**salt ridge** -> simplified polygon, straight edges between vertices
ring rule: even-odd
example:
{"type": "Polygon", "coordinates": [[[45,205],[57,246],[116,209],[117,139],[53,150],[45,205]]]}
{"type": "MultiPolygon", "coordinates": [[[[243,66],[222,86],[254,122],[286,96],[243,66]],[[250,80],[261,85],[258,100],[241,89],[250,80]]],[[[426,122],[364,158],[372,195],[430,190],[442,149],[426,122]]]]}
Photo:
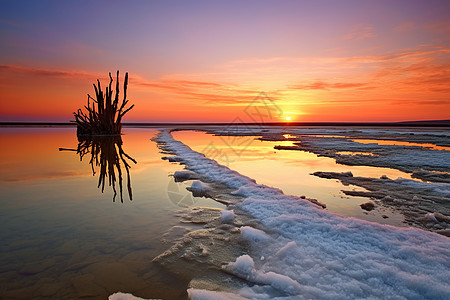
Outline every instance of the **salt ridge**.
{"type": "MultiPolygon", "coordinates": [[[[197,173],[212,181],[219,182],[237,190],[233,193],[243,196],[244,200],[236,206],[258,219],[266,228],[268,238],[247,238],[251,246],[250,255],[238,257],[235,262],[231,262],[225,267],[227,271],[256,284],[239,290],[240,297],[262,299],[299,299],[318,298],[322,299],[351,298],[436,299],[450,299],[450,293],[450,244],[449,238],[415,228],[398,228],[350,218],[345,218],[323,210],[307,201],[297,197],[285,195],[281,190],[258,184],[252,179],[217,163],[176,140],[166,131],[162,131],[157,138],[164,149],[173,152],[176,157],[175,161],[181,161],[188,169],[197,173]]],[[[252,237],[263,233],[247,228],[242,231],[243,236],[252,237]]],[[[195,300],[195,295],[206,295],[207,291],[190,290],[190,294],[195,300]]]]}

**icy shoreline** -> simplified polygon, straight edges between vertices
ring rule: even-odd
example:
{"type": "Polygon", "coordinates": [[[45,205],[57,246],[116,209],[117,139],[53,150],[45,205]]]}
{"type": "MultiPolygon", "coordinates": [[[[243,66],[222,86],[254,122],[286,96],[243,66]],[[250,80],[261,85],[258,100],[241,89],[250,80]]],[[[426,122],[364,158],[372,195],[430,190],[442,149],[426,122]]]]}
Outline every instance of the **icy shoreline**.
{"type": "Polygon", "coordinates": [[[247,136],[252,136],[261,140],[274,141],[284,141],[289,140],[295,144],[291,146],[277,146],[276,149],[285,150],[297,150],[310,152],[320,156],[330,157],[340,164],[354,166],[368,166],[392,168],[412,174],[413,178],[434,182],[450,182],[450,141],[448,132],[441,129],[427,129],[422,128],[415,130],[407,128],[402,129],[398,128],[319,128],[275,127],[267,128],[255,126],[230,126],[225,128],[215,127],[206,128],[205,131],[215,135],[240,137],[247,136]]]}
{"type": "Polygon", "coordinates": [[[450,198],[450,190],[446,184],[440,183],[428,183],[400,178],[394,180],[390,179],[386,176],[379,178],[354,177],[351,172],[341,173],[319,171],[312,174],[311,175],[329,179],[338,179],[345,185],[355,185],[363,187],[368,190],[367,192],[343,190],[344,193],[350,195],[356,195],[370,198],[372,205],[376,206],[380,205],[393,207],[401,210],[405,218],[409,225],[429,230],[450,237],[450,210],[448,206],[448,202],[450,198]]]}
{"type": "MultiPolygon", "coordinates": [[[[259,220],[266,227],[266,232],[256,233],[251,230],[241,230],[242,238],[247,240],[250,245],[250,255],[238,257],[235,262],[229,261],[224,271],[251,282],[248,287],[241,289],[239,295],[248,298],[269,299],[278,298],[334,298],[338,297],[365,298],[425,298],[442,299],[450,297],[450,289],[446,284],[450,279],[450,242],[448,238],[417,229],[401,229],[338,216],[323,210],[303,199],[285,195],[277,189],[259,185],[253,180],[221,165],[192,150],[181,142],[174,140],[166,130],[158,135],[158,142],[175,155],[172,159],[186,165],[187,169],[201,175],[214,182],[219,182],[236,190],[234,193],[243,197],[243,201],[235,205],[259,220]],[[268,238],[262,238],[263,234],[268,238]]],[[[190,291],[191,296],[204,294],[200,292],[190,291]]]]}
{"type": "MultiPolygon", "coordinates": [[[[353,191],[344,187],[340,189],[346,196],[370,198],[369,204],[374,206],[374,212],[379,214],[379,223],[388,223],[383,221],[388,219],[389,215],[381,213],[387,210],[403,216],[403,223],[449,236],[450,232],[450,172],[450,145],[449,132],[443,129],[405,128],[327,128],[281,127],[231,126],[227,128],[207,128],[207,132],[229,141],[253,138],[263,141],[280,142],[280,144],[275,144],[274,149],[286,152],[309,152],[315,155],[332,159],[339,165],[358,166],[381,170],[385,168],[387,173],[359,175],[351,178],[342,175],[330,176],[333,172],[325,168],[313,170],[310,174],[329,179],[338,179],[343,186],[358,186],[368,191],[353,191]],[[398,170],[400,174],[396,175],[389,172],[389,170],[398,170]]],[[[369,215],[374,213],[364,213],[369,215]]]]}

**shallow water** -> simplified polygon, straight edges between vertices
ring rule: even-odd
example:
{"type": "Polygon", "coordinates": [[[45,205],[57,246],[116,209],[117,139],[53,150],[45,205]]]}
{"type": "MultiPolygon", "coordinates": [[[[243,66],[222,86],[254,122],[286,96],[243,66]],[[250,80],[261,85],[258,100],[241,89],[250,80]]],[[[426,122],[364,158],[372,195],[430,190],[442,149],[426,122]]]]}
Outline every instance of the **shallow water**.
{"type": "MultiPolygon", "coordinates": [[[[146,298],[185,299],[188,282],[196,274],[180,271],[181,278],[156,265],[151,260],[172,246],[171,242],[185,232],[175,225],[190,229],[198,227],[181,224],[177,213],[188,206],[225,207],[209,199],[193,197],[186,189],[192,182],[175,182],[170,175],[183,166],[163,160],[155,143],[150,140],[158,131],[152,129],[126,128],[122,137],[123,144],[101,144],[105,153],[116,154],[118,148],[137,161],[137,165],[123,155],[131,167],[130,171],[133,200],[129,200],[126,169],[122,167],[123,199],[121,204],[118,183],[116,187],[118,194],[113,202],[113,192],[106,177],[104,193],[97,187],[101,170],[96,166],[94,176],[89,164],[90,154],[86,154],[81,162],[75,151],[58,151],[58,148],[76,148],[78,143],[74,128],[0,128],[1,153],[0,191],[1,195],[0,230],[0,298],[32,299],[106,299],[108,295],[120,291],[146,298]]],[[[274,145],[292,145],[292,141],[276,142],[256,140],[252,137],[228,137],[214,136],[201,132],[184,131],[173,133],[174,137],[199,152],[261,183],[280,188],[287,194],[315,198],[326,204],[329,211],[343,215],[402,227],[403,218],[399,213],[386,209],[365,212],[358,206],[368,198],[346,196],[340,190],[365,190],[355,186],[344,186],[338,181],[325,179],[309,175],[315,171],[352,172],[355,176],[372,177],[388,176],[409,178],[408,174],[393,169],[383,168],[337,165],[333,159],[301,151],[274,150],[274,145]]],[[[115,178],[119,182],[118,169],[115,178]]],[[[117,159],[123,164],[119,155],[117,159]]]]}
{"type": "Polygon", "coordinates": [[[417,143],[402,141],[389,140],[375,139],[377,140],[371,139],[351,139],[351,141],[364,144],[372,144],[385,145],[406,146],[414,146],[418,147],[429,148],[435,150],[443,150],[450,151],[450,147],[440,146],[430,143],[417,143]]]}
{"type": "Polygon", "coordinates": [[[367,202],[369,198],[348,196],[344,194],[342,190],[366,191],[365,189],[355,186],[344,186],[339,180],[331,180],[317,177],[309,174],[317,171],[336,172],[344,172],[351,171],[354,176],[371,177],[380,178],[383,174],[394,179],[399,177],[410,178],[409,174],[394,169],[360,166],[348,166],[336,164],[334,159],[326,157],[319,157],[314,154],[302,151],[274,150],[274,145],[292,146],[292,141],[264,141],[256,140],[252,137],[238,137],[216,136],[196,131],[178,131],[172,133],[175,139],[182,141],[194,150],[200,152],[226,166],[254,179],[259,183],[264,184],[282,189],[285,194],[314,198],[327,205],[327,210],[348,217],[354,217],[370,221],[398,226],[405,226],[403,217],[400,213],[384,207],[379,210],[367,211],[361,209],[360,204],[367,202]],[[389,218],[383,218],[384,214],[389,218]]]}
{"type": "Polygon", "coordinates": [[[189,274],[184,278],[179,278],[152,263],[152,259],[170,247],[170,240],[177,237],[173,234],[165,240],[164,234],[174,225],[180,225],[176,212],[184,206],[191,204],[219,207],[223,206],[208,199],[191,197],[185,189],[189,182],[175,183],[169,175],[183,167],[163,160],[155,144],[151,139],[157,131],[148,129],[126,129],[122,138],[124,152],[136,160],[137,165],[129,161],[133,198],[130,202],[126,188],[126,173],[122,167],[124,191],[122,204],[118,195],[113,203],[113,191],[108,185],[107,179],[104,193],[97,187],[99,167],[93,177],[88,154],[81,160],[74,151],[58,151],[59,147],[76,148],[78,143],[74,128],[0,128],[1,150],[2,157],[0,179],[1,206],[0,217],[0,298],[37,299],[107,299],[108,295],[118,291],[127,292],[146,298],[185,299],[189,274]],[[190,201],[186,204],[174,201],[173,194],[183,196],[190,201]]]}

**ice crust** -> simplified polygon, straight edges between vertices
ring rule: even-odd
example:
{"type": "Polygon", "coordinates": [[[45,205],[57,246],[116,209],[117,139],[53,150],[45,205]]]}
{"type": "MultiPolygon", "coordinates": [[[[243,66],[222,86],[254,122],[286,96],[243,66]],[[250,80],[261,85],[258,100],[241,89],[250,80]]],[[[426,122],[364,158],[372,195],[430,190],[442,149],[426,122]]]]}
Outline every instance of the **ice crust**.
{"type": "Polygon", "coordinates": [[[409,172],[423,168],[433,170],[450,170],[450,152],[442,150],[432,150],[416,146],[401,146],[391,145],[365,144],[360,143],[343,139],[325,138],[315,139],[308,140],[309,144],[322,149],[336,151],[360,151],[375,152],[383,155],[368,156],[363,156],[335,155],[339,163],[346,164],[358,164],[358,159],[364,162],[361,164],[367,164],[375,166],[392,166],[402,171],[409,172]]]}
{"type": "Polygon", "coordinates": [[[128,293],[126,293],[118,292],[113,294],[108,297],[108,300],[145,300],[147,299],[140,298],[128,293]]]}
{"type": "Polygon", "coordinates": [[[243,300],[248,299],[238,295],[230,293],[225,292],[211,291],[199,289],[195,289],[191,288],[187,290],[189,298],[193,300],[243,300]]]}
{"type": "Polygon", "coordinates": [[[190,190],[196,193],[205,193],[209,191],[210,189],[210,188],[207,184],[200,181],[193,181],[191,185],[190,190]]]}
{"type": "MultiPolygon", "coordinates": [[[[384,129],[382,128],[364,128],[366,129],[359,128],[355,130],[354,128],[342,127],[333,129],[332,127],[324,129],[323,127],[316,128],[312,127],[310,128],[304,127],[300,128],[296,127],[286,128],[286,126],[271,126],[264,128],[266,132],[277,134],[306,135],[341,135],[358,136],[362,135],[366,136],[383,138],[392,136],[393,135],[403,137],[411,137],[411,135],[418,136],[426,136],[428,140],[433,137],[450,137],[450,132],[441,130],[438,131],[426,130],[421,131],[416,128],[413,130],[406,128],[401,129],[397,128],[384,129]]],[[[211,126],[209,130],[217,134],[229,135],[231,133],[243,135],[247,134],[250,135],[254,135],[261,132],[261,126],[256,125],[254,126],[240,126],[238,125],[234,126],[230,125],[229,127],[217,126],[218,127],[211,126]]]]}
{"type": "MultiPolygon", "coordinates": [[[[237,260],[226,265],[225,270],[252,283],[239,291],[240,296],[247,298],[268,299],[351,299],[355,298],[424,299],[450,299],[450,239],[430,232],[411,228],[397,228],[339,216],[323,210],[307,201],[297,197],[284,195],[281,190],[258,184],[252,179],[242,175],[192,150],[182,143],[173,139],[168,131],[162,131],[157,141],[176,154],[176,160],[181,161],[191,170],[214,182],[219,182],[236,189],[235,194],[243,197],[243,201],[235,206],[245,211],[259,221],[266,228],[266,232],[250,227],[240,228],[243,239],[250,243],[250,252],[237,258],[237,260]]],[[[193,299],[207,299],[208,291],[191,290],[190,294],[193,299]]]]}
{"type": "Polygon", "coordinates": [[[270,238],[264,231],[248,226],[242,226],[240,229],[241,234],[244,240],[254,243],[256,243],[269,240],[270,238]]]}
{"type": "Polygon", "coordinates": [[[176,182],[179,182],[191,179],[191,178],[195,178],[195,173],[188,171],[175,171],[173,175],[176,182]]]}
{"type": "Polygon", "coordinates": [[[234,212],[233,210],[225,210],[221,211],[221,218],[222,222],[228,224],[232,224],[234,220],[235,217],[234,212]]]}
{"type": "Polygon", "coordinates": [[[449,131],[442,129],[433,129],[383,128],[347,128],[343,127],[331,128],[277,127],[271,127],[242,126],[216,127],[206,130],[216,135],[233,136],[252,136],[271,141],[284,141],[287,134],[291,136],[288,140],[296,142],[295,146],[275,146],[276,149],[309,151],[318,155],[333,158],[337,163],[347,165],[383,167],[392,168],[408,173],[412,173],[412,177],[428,181],[450,183],[450,151],[440,150],[430,148],[429,144],[446,147],[450,147],[449,131]],[[397,141],[414,143],[410,145],[390,145],[376,144],[377,140],[386,141],[397,141]],[[374,143],[362,143],[359,139],[372,139],[374,143]],[[354,155],[344,154],[346,152],[354,152],[354,155]],[[372,155],[364,155],[366,153],[372,155]]]}
{"type": "Polygon", "coordinates": [[[284,275],[269,271],[270,272],[257,271],[255,268],[255,264],[253,260],[250,256],[246,254],[241,256],[237,258],[235,262],[232,262],[222,268],[234,274],[239,277],[247,280],[254,283],[264,285],[268,285],[281,292],[292,295],[298,295],[301,291],[301,285],[296,281],[285,275],[284,275]]]}

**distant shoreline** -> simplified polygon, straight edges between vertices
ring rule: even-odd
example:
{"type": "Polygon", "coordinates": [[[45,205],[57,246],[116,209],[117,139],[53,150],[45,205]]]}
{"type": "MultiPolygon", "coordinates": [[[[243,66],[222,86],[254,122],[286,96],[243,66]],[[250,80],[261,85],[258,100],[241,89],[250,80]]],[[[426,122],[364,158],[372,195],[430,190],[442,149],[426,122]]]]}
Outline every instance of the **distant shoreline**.
{"type": "MultiPolygon", "coordinates": [[[[427,121],[416,121],[394,122],[278,122],[256,123],[176,123],[172,122],[168,123],[149,123],[137,122],[123,123],[123,127],[151,127],[174,126],[282,126],[286,127],[299,126],[328,126],[339,127],[343,126],[348,127],[424,127],[450,127],[450,120],[431,120],[427,121]]],[[[0,122],[0,127],[21,127],[25,126],[36,127],[48,127],[52,126],[61,127],[74,127],[77,125],[73,122],[0,122]]]]}

